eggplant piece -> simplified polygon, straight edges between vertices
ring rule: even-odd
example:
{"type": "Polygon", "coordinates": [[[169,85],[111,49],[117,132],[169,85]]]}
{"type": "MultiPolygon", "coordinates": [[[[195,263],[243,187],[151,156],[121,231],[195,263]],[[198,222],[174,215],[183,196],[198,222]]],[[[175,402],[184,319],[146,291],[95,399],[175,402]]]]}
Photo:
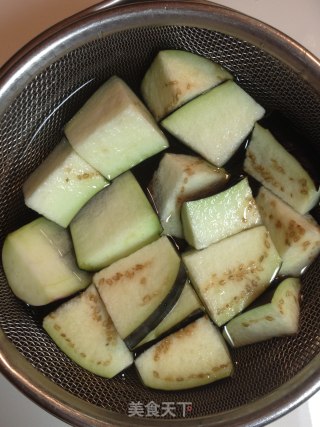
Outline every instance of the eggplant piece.
{"type": "Polygon", "coordinates": [[[192,149],[213,164],[219,167],[223,166],[233,155],[251,131],[256,121],[262,118],[265,112],[264,108],[257,103],[239,86],[234,82],[229,80],[201,95],[181,107],[166,118],[161,123],[165,129],[183,143],[192,149]]]}
{"type": "Polygon", "coordinates": [[[202,249],[207,247],[211,244],[244,230],[262,224],[261,218],[250,188],[247,178],[243,178],[239,183],[220,193],[209,197],[184,203],[181,212],[182,221],[185,238],[190,245],[197,249],[202,249]]]}
{"type": "Polygon", "coordinates": [[[111,378],[128,367],[133,363],[133,356],[119,336],[103,304],[95,287],[92,283],[84,292],[63,304],[54,311],[46,316],[43,321],[43,326],[48,334],[56,344],[66,355],[80,366],[93,373],[106,378],[111,378]]]}
{"type": "Polygon", "coordinates": [[[132,173],[129,171],[114,180],[110,186],[103,190],[90,200],[80,211],[70,224],[71,233],[79,266],[85,270],[96,271],[126,256],[158,238],[162,230],[159,220],[149,201],[132,173]]]}
{"type": "Polygon", "coordinates": [[[313,208],[318,201],[320,196],[320,190],[316,188],[314,182],[307,172],[301,165],[273,136],[270,131],[256,124],[252,134],[251,141],[247,149],[244,165],[245,171],[252,176],[297,211],[301,214],[305,214],[313,208]]]}
{"type": "Polygon", "coordinates": [[[286,336],[296,334],[299,328],[300,304],[299,305],[301,284],[299,278],[287,278],[279,284],[270,303],[254,308],[243,313],[234,318],[224,327],[223,336],[231,346],[237,347],[267,340],[276,337],[286,336]]]}
{"type": "Polygon", "coordinates": [[[96,193],[108,185],[108,181],[97,171],[94,169],[75,152],[64,137],[62,140],[48,156],[28,178],[24,184],[23,189],[25,204],[32,209],[63,227],[67,227],[78,212],[96,193]]]}
{"type": "Polygon", "coordinates": [[[156,172],[155,173],[150,188],[161,222],[165,234],[181,238],[184,238],[181,221],[181,207],[184,202],[208,195],[219,191],[226,183],[229,177],[224,169],[215,167],[199,157],[181,154],[166,153],[163,157],[156,172]]]}
{"type": "Polygon", "coordinates": [[[204,308],[199,299],[188,280],[187,280],[184,285],[183,289],[179,298],[176,303],[171,310],[158,325],[158,326],[149,333],[135,348],[138,348],[145,344],[155,340],[163,335],[167,332],[181,323],[186,320],[190,318],[197,313],[204,312],[204,308]]]}
{"type": "Polygon", "coordinates": [[[182,291],[185,280],[184,270],[181,266],[180,258],[175,249],[167,237],[161,238],[130,255],[116,262],[94,275],[93,281],[120,336],[130,348],[136,346],[150,331],[156,327],[176,303],[182,291]]]}
{"type": "Polygon", "coordinates": [[[67,230],[46,218],[41,217],[17,229],[6,237],[2,251],[2,264],[10,287],[15,295],[28,304],[38,306],[48,304],[56,300],[61,299],[87,287],[91,281],[91,275],[79,269],[76,262],[71,239],[67,230]]]}
{"type": "Polygon", "coordinates": [[[233,364],[225,342],[219,330],[211,322],[205,315],[203,317],[163,339],[136,358],[135,365],[143,382],[147,387],[164,390],[181,390],[208,384],[223,378],[230,376],[233,372],[233,364]]]}
{"type": "Polygon", "coordinates": [[[261,294],[266,290],[279,270],[281,263],[281,259],[275,247],[265,226],[257,226],[257,227],[246,230],[211,245],[200,251],[194,250],[183,254],[182,258],[193,286],[202,300],[212,320],[220,327],[243,310],[261,294]]]}
{"type": "Polygon", "coordinates": [[[262,186],[256,200],[263,221],[270,234],[275,246],[283,261],[279,274],[284,275],[299,276],[307,266],[309,266],[320,252],[320,227],[310,215],[301,215],[275,195],[262,186]]]}
{"type": "Polygon", "coordinates": [[[75,151],[97,170],[108,179],[111,180],[148,158],[168,147],[168,141],[145,106],[123,80],[114,75],[96,91],[87,101],[84,105],[67,124],[64,130],[67,137],[75,151]]]}
{"type": "Polygon", "coordinates": [[[228,79],[232,79],[232,75],[221,66],[204,57],[189,52],[178,50],[162,50],[156,56],[144,77],[141,86],[141,92],[144,100],[157,121],[162,119],[165,116],[180,106],[203,92],[215,86],[228,79]]]}

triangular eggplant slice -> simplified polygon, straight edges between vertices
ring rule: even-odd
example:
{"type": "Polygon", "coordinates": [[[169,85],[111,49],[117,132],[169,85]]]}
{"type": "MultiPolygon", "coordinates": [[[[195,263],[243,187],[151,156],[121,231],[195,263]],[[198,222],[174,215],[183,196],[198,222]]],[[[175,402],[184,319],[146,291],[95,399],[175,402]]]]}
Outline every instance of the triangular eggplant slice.
{"type": "Polygon", "coordinates": [[[144,100],[156,119],[159,120],[180,106],[196,96],[228,79],[232,79],[232,75],[222,67],[208,59],[190,52],[179,50],[162,50],[156,56],[144,77],[141,86],[141,90],[144,100]]]}
{"type": "Polygon", "coordinates": [[[265,225],[269,232],[278,252],[282,258],[283,262],[279,273],[282,275],[299,276],[306,267],[312,263],[312,262],[320,252],[320,230],[319,226],[310,215],[301,215],[275,195],[262,186],[256,200],[262,218],[265,225]]]}
{"type": "Polygon", "coordinates": [[[308,173],[302,166],[273,136],[270,131],[256,124],[253,131],[251,140],[247,149],[244,169],[248,173],[288,204],[299,213],[304,214],[314,207],[320,196],[320,190],[316,187],[314,182],[308,173]]]}
{"type": "Polygon", "coordinates": [[[175,249],[167,237],[161,238],[125,258],[118,261],[94,275],[93,280],[121,338],[125,340],[127,344],[131,348],[137,345],[151,330],[155,328],[176,303],[182,291],[186,276],[179,257],[175,249]],[[181,271],[181,276],[177,274],[181,271]]]}
{"type": "Polygon", "coordinates": [[[237,347],[271,339],[271,338],[296,334],[299,328],[299,315],[300,313],[299,300],[301,284],[299,278],[288,278],[279,284],[270,303],[254,308],[234,318],[225,326],[223,334],[226,339],[232,346],[237,347]]]}
{"type": "Polygon", "coordinates": [[[61,350],[79,365],[91,372],[106,378],[111,378],[131,365],[133,361],[133,356],[119,336],[93,283],[84,292],[60,306],[57,310],[51,313],[44,318],[43,327],[61,350]]]}
{"type": "Polygon", "coordinates": [[[185,327],[170,335],[151,347],[143,353],[135,360],[135,364],[138,371],[143,382],[147,387],[164,390],[181,390],[208,384],[231,375],[233,371],[233,365],[225,342],[218,328],[212,324],[208,318],[204,316],[185,327]]]}

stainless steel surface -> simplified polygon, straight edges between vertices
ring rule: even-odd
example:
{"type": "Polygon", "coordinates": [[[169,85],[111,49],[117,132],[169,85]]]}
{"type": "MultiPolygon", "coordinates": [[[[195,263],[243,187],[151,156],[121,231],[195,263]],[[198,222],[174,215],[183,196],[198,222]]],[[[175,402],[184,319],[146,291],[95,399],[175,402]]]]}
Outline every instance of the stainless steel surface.
{"type": "MultiPolygon", "coordinates": [[[[302,47],[275,29],[232,11],[213,6],[168,2],[144,6],[134,5],[112,11],[101,11],[84,18],[79,16],[59,26],[60,33],[50,29],[50,36],[42,35],[26,55],[22,52],[4,68],[0,83],[0,125],[3,165],[1,228],[6,232],[29,218],[23,207],[20,190],[24,178],[41,160],[60,137],[61,126],[98,84],[116,69],[134,86],[155,51],[164,46],[186,48],[220,61],[234,72],[242,85],[269,108],[282,108],[304,131],[319,151],[319,97],[320,65],[317,59],[302,47]],[[79,67],[77,63],[84,60],[88,67],[79,67]]],[[[164,399],[163,394],[148,392],[140,386],[132,372],[124,382],[121,378],[107,382],[84,373],[60,353],[41,330],[31,312],[13,298],[2,279],[3,303],[1,325],[15,346],[1,332],[0,339],[0,359],[3,372],[24,392],[34,400],[74,425],[107,425],[107,422],[120,425],[157,425],[166,421],[170,425],[180,424],[181,420],[126,419],[125,412],[129,400],[143,396],[149,400],[164,399]],[[32,367],[26,358],[37,368],[32,367]]],[[[305,279],[306,294],[302,335],[298,338],[262,344],[236,354],[240,365],[248,365],[236,381],[215,385],[211,388],[179,395],[178,399],[191,398],[198,404],[196,418],[183,420],[188,425],[211,425],[232,427],[238,425],[262,425],[281,415],[311,396],[319,386],[319,318],[318,263],[305,279]],[[253,370],[252,359],[260,362],[258,369],[271,374],[262,385],[258,370],[253,370]],[[241,389],[244,395],[236,395],[241,389]],[[247,383],[249,377],[253,384],[247,383]]]]}

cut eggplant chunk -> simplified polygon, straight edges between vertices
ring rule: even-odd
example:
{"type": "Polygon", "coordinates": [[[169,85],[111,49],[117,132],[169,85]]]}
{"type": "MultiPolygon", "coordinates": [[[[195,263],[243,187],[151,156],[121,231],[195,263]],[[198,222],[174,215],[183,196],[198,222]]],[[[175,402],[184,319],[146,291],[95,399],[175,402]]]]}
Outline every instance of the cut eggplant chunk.
{"type": "Polygon", "coordinates": [[[261,187],[256,201],[261,214],[262,220],[269,231],[273,242],[283,261],[280,271],[281,275],[299,276],[307,266],[311,264],[312,262],[320,252],[320,229],[317,223],[307,215],[301,215],[275,195],[263,187],[261,187]]]}
{"type": "Polygon", "coordinates": [[[193,200],[216,192],[223,188],[229,177],[224,169],[215,167],[204,160],[198,157],[188,155],[178,154],[166,153],[160,162],[158,170],[155,173],[151,185],[152,196],[159,214],[162,226],[165,234],[181,238],[184,237],[180,217],[182,204],[188,200],[193,200]]]}
{"type": "Polygon", "coordinates": [[[219,330],[211,322],[205,315],[203,317],[165,338],[141,354],[135,361],[136,367],[144,384],[148,387],[156,389],[167,390],[181,390],[201,386],[229,376],[233,373],[233,364],[225,342],[219,330]]]}
{"type": "Polygon", "coordinates": [[[320,196],[320,191],[315,186],[314,182],[306,171],[301,165],[273,136],[270,131],[256,124],[252,134],[252,138],[247,150],[244,166],[245,171],[252,176],[297,211],[302,214],[306,213],[315,206],[320,196]]]}
{"type": "Polygon", "coordinates": [[[180,283],[176,281],[180,267],[180,258],[167,236],[161,238],[130,255],[114,263],[110,266],[95,274],[93,280],[121,338],[126,340],[130,335],[128,346],[133,347],[139,343],[150,331],[156,327],[173,306],[178,299],[182,290],[185,279],[180,283]],[[152,315],[152,320],[148,326],[147,322],[152,315]]]}
{"type": "Polygon", "coordinates": [[[194,99],[181,107],[161,122],[164,128],[182,142],[213,164],[219,167],[223,166],[232,156],[247,136],[251,131],[256,121],[263,117],[265,110],[250,97],[242,88],[232,81],[229,80],[194,99]]]}
{"type": "Polygon", "coordinates": [[[163,50],[158,53],[144,77],[141,86],[142,95],[146,104],[157,120],[161,120],[165,116],[180,106],[198,95],[228,79],[232,79],[232,75],[221,66],[204,57],[189,52],[178,50],[163,50]]]}
{"type": "Polygon", "coordinates": [[[66,229],[45,218],[41,217],[7,235],[2,252],[2,263],[9,285],[16,296],[30,305],[40,306],[68,296],[88,286],[91,281],[91,275],[79,269],[76,262],[71,239],[66,229]]]}
{"type": "Polygon", "coordinates": [[[133,356],[119,336],[103,304],[95,287],[92,283],[83,293],[63,304],[57,309],[45,317],[43,321],[43,326],[47,333],[61,350],[71,359],[76,363],[88,371],[106,378],[111,378],[128,367],[133,363],[133,356]]]}
{"type": "Polygon", "coordinates": [[[71,147],[65,138],[63,139],[39,166],[28,178],[23,186],[23,191],[26,205],[40,214],[53,221],[63,227],[67,227],[73,218],[89,199],[108,184],[105,178],[80,157],[71,147]]]}
{"type": "Polygon", "coordinates": [[[65,128],[65,133],[74,150],[104,176],[110,180],[157,153],[168,147],[168,143],[164,135],[158,127],[151,114],[124,81],[114,75],[94,93],[84,105],[68,123],[65,128]]]}
{"type": "Polygon", "coordinates": [[[204,311],[204,308],[195,292],[189,282],[190,281],[186,281],[184,287],[178,300],[174,306],[164,319],[159,323],[157,327],[150,332],[138,345],[137,348],[147,343],[156,339],[174,327],[178,325],[183,321],[188,318],[195,313],[199,312],[204,311]]]}
{"type": "Polygon", "coordinates": [[[242,311],[262,293],[266,290],[280,268],[281,259],[275,247],[265,226],[259,226],[244,231],[213,244],[207,248],[200,251],[191,251],[183,254],[183,260],[192,283],[207,309],[212,320],[219,326],[224,324],[242,311]]]}
{"type": "Polygon", "coordinates": [[[223,334],[226,340],[234,347],[238,347],[266,340],[277,337],[292,335],[297,333],[299,327],[300,305],[299,303],[301,286],[299,278],[288,278],[279,284],[270,303],[254,308],[232,319],[224,328],[223,334]]]}
{"type": "Polygon", "coordinates": [[[261,218],[250,188],[247,178],[243,178],[240,182],[221,193],[202,199],[197,200],[184,203],[181,212],[183,228],[185,238],[190,245],[197,249],[202,249],[207,247],[211,244],[219,241],[234,234],[261,224],[261,218]]]}
{"type": "Polygon", "coordinates": [[[132,173],[129,171],[114,180],[112,184],[92,198],[80,211],[70,224],[71,233],[79,266],[85,270],[96,271],[134,252],[152,241],[156,240],[162,231],[162,227],[156,214],[140,186],[132,173]]]}

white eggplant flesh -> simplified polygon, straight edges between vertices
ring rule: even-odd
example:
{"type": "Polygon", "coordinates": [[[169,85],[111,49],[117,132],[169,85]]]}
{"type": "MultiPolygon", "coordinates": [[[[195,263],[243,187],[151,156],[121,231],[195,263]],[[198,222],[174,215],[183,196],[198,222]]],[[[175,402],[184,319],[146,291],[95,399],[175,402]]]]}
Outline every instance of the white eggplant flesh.
{"type": "Polygon", "coordinates": [[[205,316],[165,338],[144,352],[134,361],[139,374],[143,382],[147,387],[164,390],[179,390],[191,388],[211,383],[218,380],[232,375],[233,371],[233,364],[225,342],[218,328],[205,316]]]}
{"type": "Polygon", "coordinates": [[[181,215],[185,239],[193,247],[197,249],[202,249],[225,238],[242,231],[259,225],[262,223],[260,215],[250,187],[246,177],[238,183],[224,191],[209,197],[184,203],[182,208],[181,215]]]}
{"type": "Polygon", "coordinates": [[[42,215],[63,227],[67,227],[78,212],[96,193],[108,185],[108,181],[97,171],[86,162],[73,150],[64,137],[63,139],[48,156],[28,178],[23,186],[24,199],[27,206],[42,215]]]}
{"type": "Polygon", "coordinates": [[[96,91],[66,125],[64,131],[71,145],[78,154],[109,180],[111,180],[146,159],[160,152],[168,147],[168,141],[158,126],[151,114],[140,100],[123,80],[114,75],[96,91]]]}
{"type": "Polygon", "coordinates": [[[132,172],[128,171],[114,180],[111,185],[100,192],[84,206],[70,224],[70,229],[77,259],[79,266],[85,270],[97,271],[130,254],[158,238],[162,230],[158,217],[132,172]]]}
{"type": "Polygon", "coordinates": [[[186,104],[171,114],[161,122],[162,126],[170,133],[183,143],[199,154],[211,163],[219,167],[223,166],[233,155],[249,134],[254,126],[255,122],[262,118],[265,112],[264,108],[260,105],[247,93],[238,85],[234,81],[229,80],[201,95],[186,104]]]}
{"type": "Polygon", "coordinates": [[[228,180],[229,176],[223,168],[217,168],[199,157],[181,154],[166,153],[163,157],[156,172],[153,177],[151,185],[151,190],[153,199],[160,218],[163,229],[165,234],[181,238],[184,237],[181,221],[181,206],[185,201],[197,199],[206,195],[215,193],[223,188],[228,180]]]}
{"type": "Polygon", "coordinates": [[[300,279],[296,278],[287,278],[279,284],[270,303],[259,306],[247,311],[231,320],[224,328],[223,335],[231,346],[237,347],[267,340],[276,337],[287,336],[297,334],[299,329],[300,305],[300,294],[301,286],[300,279]]]}
{"type": "Polygon", "coordinates": [[[179,50],[162,50],[157,55],[144,76],[141,86],[141,92],[144,100],[157,121],[161,119],[182,105],[209,89],[228,79],[232,79],[232,75],[228,71],[218,64],[208,59],[196,54],[190,52],[179,50]]]}
{"type": "Polygon", "coordinates": [[[17,297],[31,305],[40,306],[68,296],[87,287],[91,281],[91,275],[79,269],[77,265],[71,239],[67,230],[44,217],[40,217],[9,234],[5,240],[2,252],[2,262],[9,286],[17,297]]]}
{"type": "Polygon", "coordinates": [[[93,373],[106,378],[111,378],[128,367],[133,363],[133,356],[119,336],[103,304],[95,287],[92,283],[83,293],[66,302],[53,312],[47,315],[43,321],[43,327],[55,343],[66,355],[80,366],[93,373]]]}
{"type": "Polygon", "coordinates": [[[245,171],[252,176],[288,204],[300,214],[304,214],[310,211],[316,204],[319,200],[320,194],[320,190],[316,187],[314,182],[306,170],[301,165],[273,136],[270,131],[256,124],[252,134],[252,138],[247,150],[244,166],[245,171]]]}
{"type": "Polygon", "coordinates": [[[229,237],[211,245],[205,249],[199,251],[195,250],[183,254],[183,260],[192,283],[203,302],[212,320],[219,326],[224,324],[242,311],[252,302],[267,289],[279,270],[281,263],[281,259],[273,243],[267,230],[264,226],[258,226],[229,237]]]}
{"type": "MultiPolygon", "coordinates": [[[[181,261],[175,249],[167,237],[161,237],[161,238],[95,274],[93,280],[118,332],[122,339],[125,339],[138,328],[143,325],[152,314],[158,310],[160,305],[170,294],[173,290],[180,266],[181,261]]],[[[164,316],[159,311],[159,324],[164,316]]],[[[145,336],[151,330],[146,330],[145,336]]],[[[154,328],[157,324],[149,327],[154,328]]]]}
{"type": "Polygon", "coordinates": [[[263,221],[269,232],[278,252],[282,258],[283,262],[279,274],[286,276],[299,276],[314,260],[320,252],[320,227],[310,215],[301,215],[275,195],[262,186],[256,200],[263,221]]]}

